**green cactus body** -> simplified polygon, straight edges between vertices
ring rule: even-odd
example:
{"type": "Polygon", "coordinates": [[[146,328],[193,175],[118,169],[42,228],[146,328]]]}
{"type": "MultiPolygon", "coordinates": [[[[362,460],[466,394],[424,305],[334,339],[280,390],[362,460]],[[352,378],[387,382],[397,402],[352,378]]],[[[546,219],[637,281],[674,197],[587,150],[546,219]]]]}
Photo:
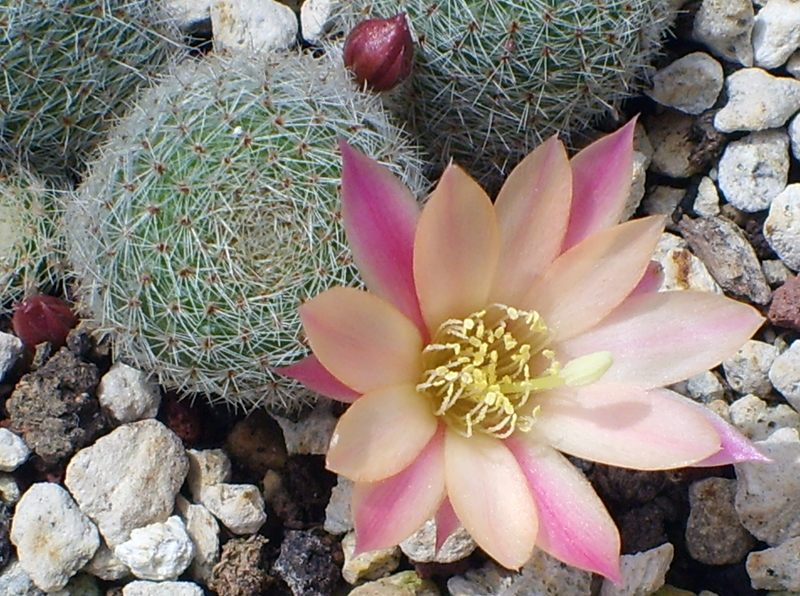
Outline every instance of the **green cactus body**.
{"type": "Polygon", "coordinates": [[[27,295],[52,290],[61,277],[65,255],[64,242],[59,230],[63,199],[66,192],[51,187],[23,168],[10,168],[0,175],[0,314],[8,314],[16,303],[27,295]]]}
{"type": "Polygon", "coordinates": [[[179,46],[177,30],[155,17],[157,9],[155,0],[0,0],[0,71],[2,75],[0,90],[0,142],[37,170],[48,173],[80,168],[81,161],[100,139],[106,122],[123,110],[125,101],[175,54],[179,46]]]}
{"type": "Polygon", "coordinates": [[[116,355],[155,373],[165,385],[193,392],[203,392],[237,406],[293,407],[310,395],[289,380],[272,374],[269,367],[289,364],[307,354],[296,309],[302,301],[335,284],[358,284],[339,218],[340,158],[337,147],[337,135],[389,165],[413,188],[421,189],[422,180],[415,154],[402,131],[390,123],[378,97],[357,90],[340,64],[327,58],[288,52],[261,63],[215,56],[178,65],[171,75],[149,90],[114,131],[70,210],[70,256],[81,283],[80,295],[101,331],[110,334],[116,355]]]}
{"type": "Polygon", "coordinates": [[[347,30],[364,17],[388,17],[405,10],[417,41],[416,63],[408,89],[411,99],[401,96],[391,106],[404,110],[422,145],[429,149],[441,167],[452,157],[486,185],[495,188],[513,166],[539,142],[554,133],[568,134],[617,109],[621,100],[635,92],[635,80],[645,72],[670,21],[672,0],[339,0],[336,31],[347,30]]]}

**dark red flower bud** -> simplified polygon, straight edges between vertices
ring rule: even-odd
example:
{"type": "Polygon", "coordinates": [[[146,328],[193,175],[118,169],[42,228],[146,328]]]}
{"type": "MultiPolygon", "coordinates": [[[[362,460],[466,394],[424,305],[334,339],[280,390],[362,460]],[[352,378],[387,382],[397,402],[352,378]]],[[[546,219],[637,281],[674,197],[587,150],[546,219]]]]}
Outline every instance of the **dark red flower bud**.
{"type": "Polygon", "coordinates": [[[365,20],[357,24],[347,37],[344,47],[344,64],[355,76],[359,83],[365,83],[375,91],[384,91],[394,87],[405,79],[411,73],[414,48],[405,13],[401,13],[393,17],[385,19],[378,18],[365,20]]]}
{"type": "Polygon", "coordinates": [[[57,346],[64,346],[69,331],[77,324],[77,317],[67,303],[62,299],[46,295],[34,295],[29,297],[16,307],[12,319],[13,330],[26,346],[33,347],[40,343],[49,342],[57,346]]]}

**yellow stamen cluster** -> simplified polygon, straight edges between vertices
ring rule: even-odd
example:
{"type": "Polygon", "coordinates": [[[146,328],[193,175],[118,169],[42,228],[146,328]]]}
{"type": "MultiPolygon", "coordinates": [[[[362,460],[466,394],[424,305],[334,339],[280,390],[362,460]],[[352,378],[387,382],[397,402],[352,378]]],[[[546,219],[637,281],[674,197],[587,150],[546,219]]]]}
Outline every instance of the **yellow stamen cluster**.
{"type": "Polygon", "coordinates": [[[518,429],[524,432],[532,428],[538,408],[528,403],[533,393],[566,384],[559,375],[561,367],[551,350],[545,349],[548,339],[547,327],[538,313],[520,310],[500,304],[493,304],[486,309],[473,313],[464,319],[451,319],[444,322],[422,354],[424,372],[417,390],[431,398],[436,416],[442,417],[450,427],[468,437],[476,431],[504,439],[518,429]]]}

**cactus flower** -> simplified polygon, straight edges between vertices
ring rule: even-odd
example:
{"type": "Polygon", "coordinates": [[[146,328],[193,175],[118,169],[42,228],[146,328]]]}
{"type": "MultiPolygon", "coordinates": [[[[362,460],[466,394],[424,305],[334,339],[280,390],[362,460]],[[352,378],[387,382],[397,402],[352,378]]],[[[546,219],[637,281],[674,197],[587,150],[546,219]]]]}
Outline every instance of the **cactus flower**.
{"type": "Polygon", "coordinates": [[[357,24],[348,35],[343,50],[343,57],[345,65],[361,84],[365,83],[374,91],[385,91],[395,87],[411,74],[414,48],[405,13],[399,13],[393,17],[367,19],[357,24]]]}
{"type": "Polygon", "coordinates": [[[665,222],[659,215],[618,224],[631,184],[633,122],[568,159],[563,145],[553,136],[532,152],[512,171],[493,204],[476,182],[455,165],[448,166],[421,212],[410,193],[383,167],[343,143],[342,218],[354,256],[369,291],[335,286],[304,303],[299,312],[314,355],[280,371],[327,395],[352,404],[338,422],[327,456],[328,468],[354,481],[352,508],[358,552],[396,545],[434,516],[440,545],[460,522],[488,554],[507,568],[521,568],[536,547],[569,564],[620,581],[618,530],[590,484],[563,454],[638,470],[660,470],[765,459],[741,434],[703,407],[663,387],[711,368],[736,351],[764,321],[752,307],[715,294],[690,291],[659,292],[659,271],[650,261],[665,222]]]}

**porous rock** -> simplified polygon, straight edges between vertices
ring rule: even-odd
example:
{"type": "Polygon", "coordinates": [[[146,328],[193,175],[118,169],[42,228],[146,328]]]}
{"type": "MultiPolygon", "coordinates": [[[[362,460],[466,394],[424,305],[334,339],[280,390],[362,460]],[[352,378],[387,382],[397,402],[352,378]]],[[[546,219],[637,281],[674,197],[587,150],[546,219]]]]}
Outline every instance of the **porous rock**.
{"type": "Polygon", "coordinates": [[[0,428],[0,471],[5,472],[10,472],[14,470],[27,460],[30,454],[30,450],[21,437],[5,428],[0,428]]]}
{"type": "Polygon", "coordinates": [[[197,450],[191,448],[186,452],[189,463],[189,469],[186,481],[192,497],[195,501],[199,500],[203,488],[209,486],[226,482],[231,479],[232,469],[232,464],[226,453],[220,449],[197,450]]]}
{"type": "Polygon", "coordinates": [[[220,483],[203,488],[200,494],[199,502],[203,505],[229,530],[235,534],[251,534],[257,532],[267,519],[264,500],[257,486],[248,484],[234,484],[220,483]]]}
{"type": "Polygon", "coordinates": [[[722,363],[726,378],[732,389],[743,394],[752,393],[763,396],[767,395],[771,391],[772,386],[768,376],[769,370],[777,356],[777,349],[774,345],[756,340],[748,340],[738,351],[722,363]]]}
{"type": "Polygon", "coordinates": [[[761,131],[782,126],[800,109],[800,81],[789,77],[776,77],[759,68],[745,68],[735,72],[727,77],[725,84],[728,100],[726,104],[714,117],[714,126],[719,132],[727,133],[738,131],[761,131]]]}
{"type": "Polygon", "coordinates": [[[19,562],[15,560],[4,568],[0,570],[0,594],[12,596],[44,596],[44,592],[35,585],[28,574],[24,570],[19,562]]]}
{"type": "Polygon", "coordinates": [[[673,290],[692,290],[705,291],[722,294],[722,290],[701,260],[690,251],[685,240],[673,234],[663,232],[652,258],[661,265],[664,278],[660,289],[664,291],[673,290]]]}
{"type": "Polygon", "coordinates": [[[622,579],[621,584],[616,584],[605,578],[600,590],[599,596],[649,596],[664,585],[666,573],[669,569],[674,553],[674,548],[670,542],[650,550],[630,555],[622,555],[620,563],[622,579]]]}
{"type": "Polygon", "coordinates": [[[338,420],[332,413],[332,400],[321,400],[310,413],[296,422],[280,417],[275,418],[283,432],[286,449],[289,455],[323,455],[327,453],[331,437],[338,420]]]}
{"type": "Polygon", "coordinates": [[[398,568],[401,554],[399,547],[394,547],[363,552],[355,556],[355,534],[351,531],[342,539],[342,549],[344,556],[344,563],[342,569],[342,576],[347,583],[354,585],[363,581],[378,579],[390,574],[398,568]]]}
{"type": "Polygon", "coordinates": [[[769,371],[769,378],[775,388],[796,410],[800,411],[800,339],[793,342],[789,348],[778,356],[773,363],[769,371]]]}
{"type": "Polygon", "coordinates": [[[121,423],[132,422],[146,418],[154,418],[158,411],[161,400],[160,391],[156,383],[143,372],[118,361],[110,369],[100,380],[97,390],[97,396],[101,406],[107,409],[113,418],[121,423]]]}
{"type": "Polygon", "coordinates": [[[326,532],[333,534],[343,534],[353,529],[353,523],[350,505],[352,494],[353,482],[342,476],[338,476],[337,484],[333,488],[330,499],[325,511],[325,517],[324,528],[326,532]]]}
{"type": "Polygon", "coordinates": [[[194,557],[189,569],[190,576],[206,585],[211,578],[214,565],[219,562],[220,534],[219,526],[215,518],[203,505],[191,503],[179,495],[176,502],[176,508],[184,520],[187,532],[194,546],[194,557]]]}
{"type": "Polygon", "coordinates": [[[293,10],[284,4],[273,0],[217,0],[210,8],[215,50],[220,51],[251,53],[267,53],[288,48],[295,44],[298,31],[297,19],[293,10]]]}
{"type": "Polygon", "coordinates": [[[753,51],[751,39],[754,22],[754,10],[751,0],[704,0],[695,15],[693,27],[693,37],[698,41],[706,45],[714,54],[732,62],[737,62],[745,66],[753,66],[753,51]]]}
{"type": "Polygon", "coordinates": [[[789,57],[800,45],[800,4],[794,0],[769,0],[755,17],[752,38],[755,64],[765,69],[773,69],[783,65],[789,57]]]}
{"type": "Polygon", "coordinates": [[[282,431],[278,423],[263,410],[254,410],[245,419],[236,423],[226,438],[226,450],[232,460],[257,476],[262,476],[270,469],[278,469],[285,465],[287,458],[287,451],[282,431]]]}
{"type": "Polygon", "coordinates": [[[710,177],[704,176],[699,183],[693,207],[696,214],[703,217],[711,217],[720,214],[719,201],[719,195],[714,182],[710,177]]]}
{"type": "Polygon", "coordinates": [[[122,589],[122,596],[203,596],[204,592],[201,586],[188,581],[169,581],[159,582],[138,580],[126,584],[122,589]]]}
{"type": "Polygon", "coordinates": [[[67,491],[57,484],[44,482],[32,485],[23,495],[17,505],[10,532],[11,542],[15,545],[21,566],[39,588],[47,592],[51,592],[62,589],[74,574],[90,560],[100,544],[97,529],[88,517],[82,513],[67,491]]]}
{"type": "Polygon", "coordinates": [[[768,320],[773,324],[779,327],[800,331],[800,277],[796,276],[790,276],[785,283],[774,291],[773,295],[773,299],[767,314],[768,320]]]}
{"type": "Polygon", "coordinates": [[[112,548],[128,539],[132,530],[149,524],[167,520],[173,509],[176,495],[185,478],[189,465],[180,439],[160,422],[150,419],[121,426],[75,455],[66,469],[65,484],[82,509],[97,525],[107,544],[112,548]]]}
{"type": "Polygon", "coordinates": [[[420,562],[451,563],[462,559],[470,555],[476,549],[476,544],[468,532],[461,525],[446,539],[439,549],[436,548],[436,521],[432,519],[427,521],[413,534],[400,543],[400,547],[405,555],[414,562],[420,562]]]}
{"type": "Polygon", "coordinates": [[[171,515],[165,522],[157,522],[132,530],[129,539],[114,548],[114,555],[130,569],[134,576],[141,579],[157,581],[174,580],[189,566],[194,555],[193,544],[180,517],[171,515]]]}
{"type": "Polygon", "coordinates": [[[698,145],[693,133],[694,119],[690,116],[681,112],[671,110],[657,116],[649,118],[646,123],[649,135],[654,151],[650,167],[651,171],[675,178],[683,178],[695,175],[700,172],[700,167],[691,159],[691,155],[698,145]]]}
{"type": "Polygon", "coordinates": [[[366,583],[356,587],[350,592],[348,596],[440,596],[439,590],[431,580],[421,579],[414,571],[408,570],[394,574],[388,577],[366,583]]]}
{"type": "Polygon", "coordinates": [[[800,414],[791,407],[785,404],[778,404],[771,406],[757,396],[750,394],[742,397],[735,401],[729,406],[728,410],[731,423],[750,439],[755,441],[764,440],[779,428],[793,428],[800,427],[800,414]]]}
{"type": "Polygon", "coordinates": [[[704,52],[694,52],[676,60],[653,75],[652,88],[646,93],[658,103],[694,115],[699,114],[713,106],[723,86],[723,70],[719,62],[704,52]]]}
{"type": "Polygon", "coordinates": [[[247,538],[235,538],[230,540],[223,545],[219,562],[213,567],[211,579],[207,585],[220,596],[251,596],[265,593],[273,580],[265,566],[265,550],[268,540],[261,535],[254,535],[247,538]]]}
{"type": "Polygon", "coordinates": [[[769,213],[764,223],[763,229],[766,240],[784,264],[794,271],[800,271],[800,184],[790,184],[774,197],[770,206],[769,213]]]}
{"type": "Polygon", "coordinates": [[[754,589],[769,590],[787,590],[794,593],[800,591],[800,567],[797,563],[800,558],[800,536],[788,540],[776,547],[754,552],[747,557],[746,569],[754,589]]]}
{"type": "Polygon", "coordinates": [[[273,572],[280,576],[289,587],[294,596],[330,596],[338,581],[340,575],[340,571],[334,560],[331,543],[319,537],[311,531],[296,530],[286,532],[279,556],[273,566],[273,572]]]}
{"type": "Polygon", "coordinates": [[[83,571],[106,581],[116,581],[130,575],[130,571],[128,567],[114,555],[113,551],[101,540],[101,544],[90,561],[84,566],[83,571]]]}
{"type": "Polygon", "coordinates": [[[21,340],[16,336],[10,333],[0,332],[0,380],[2,380],[5,376],[14,366],[24,351],[24,346],[21,340]]]}

